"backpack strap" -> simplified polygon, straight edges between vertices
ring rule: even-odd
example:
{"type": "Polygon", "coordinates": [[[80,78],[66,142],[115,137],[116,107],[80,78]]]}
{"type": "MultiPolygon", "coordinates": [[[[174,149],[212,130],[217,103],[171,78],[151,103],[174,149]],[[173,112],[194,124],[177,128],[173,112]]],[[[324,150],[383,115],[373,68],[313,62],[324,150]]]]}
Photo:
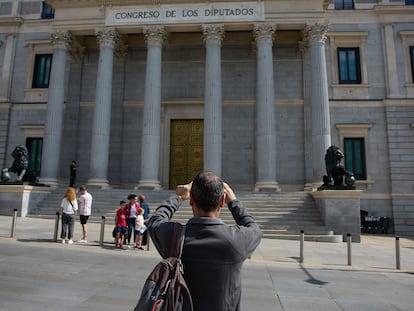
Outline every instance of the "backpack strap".
{"type": "Polygon", "coordinates": [[[186,226],[179,223],[174,223],[174,227],[173,236],[170,253],[171,258],[172,257],[181,258],[184,243],[185,237],[185,232],[186,226]]]}

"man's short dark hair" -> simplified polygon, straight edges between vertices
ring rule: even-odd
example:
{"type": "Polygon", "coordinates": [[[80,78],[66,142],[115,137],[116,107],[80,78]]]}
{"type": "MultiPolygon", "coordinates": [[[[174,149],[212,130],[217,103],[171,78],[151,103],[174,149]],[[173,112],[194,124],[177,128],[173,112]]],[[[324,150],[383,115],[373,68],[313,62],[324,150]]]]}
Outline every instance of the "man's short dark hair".
{"type": "Polygon", "coordinates": [[[213,173],[211,172],[204,172],[199,174],[195,177],[193,181],[191,190],[192,198],[195,202],[198,208],[202,209],[203,211],[208,212],[215,210],[217,208],[224,193],[224,187],[222,179],[213,173]]]}

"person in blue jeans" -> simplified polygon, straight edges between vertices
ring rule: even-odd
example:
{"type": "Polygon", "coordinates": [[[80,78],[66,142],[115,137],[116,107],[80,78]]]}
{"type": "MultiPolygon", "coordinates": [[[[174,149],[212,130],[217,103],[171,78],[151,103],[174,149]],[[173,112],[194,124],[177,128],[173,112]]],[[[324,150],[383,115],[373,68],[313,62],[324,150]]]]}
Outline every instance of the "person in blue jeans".
{"type": "Polygon", "coordinates": [[[66,190],[65,195],[61,202],[62,221],[62,225],[61,234],[62,244],[66,244],[66,238],[68,238],[68,244],[73,244],[73,237],[76,211],[78,210],[78,206],[76,194],[74,188],[70,187],[66,190]]]}
{"type": "Polygon", "coordinates": [[[133,240],[133,244],[135,244],[136,235],[135,232],[135,227],[136,219],[140,206],[138,202],[138,196],[134,194],[132,194],[128,195],[128,197],[129,202],[126,206],[127,214],[128,214],[127,223],[127,237],[128,247],[130,247],[131,240],[132,236],[132,234],[134,235],[133,240]]]}

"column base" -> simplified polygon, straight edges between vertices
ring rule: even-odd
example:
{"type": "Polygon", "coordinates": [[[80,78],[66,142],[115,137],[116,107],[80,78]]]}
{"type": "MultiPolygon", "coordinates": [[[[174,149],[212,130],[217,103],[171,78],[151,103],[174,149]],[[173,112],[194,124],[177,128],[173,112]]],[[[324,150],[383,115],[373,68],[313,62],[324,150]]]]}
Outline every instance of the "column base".
{"type": "Polygon", "coordinates": [[[140,180],[138,184],[134,189],[152,190],[162,190],[162,188],[160,182],[156,180],[140,180]]]}
{"type": "Polygon", "coordinates": [[[256,182],[254,189],[255,192],[280,192],[281,190],[277,182],[256,182]]]}
{"type": "Polygon", "coordinates": [[[59,186],[59,181],[57,179],[53,178],[39,178],[39,180],[38,180],[40,184],[44,184],[50,186],[52,188],[58,188],[59,186]]]}
{"type": "Polygon", "coordinates": [[[108,180],[100,179],[89,179],[87,183],[87,186],[93,188],[105,189],[109,189],[111,188],[109,184],[108,180]]]}

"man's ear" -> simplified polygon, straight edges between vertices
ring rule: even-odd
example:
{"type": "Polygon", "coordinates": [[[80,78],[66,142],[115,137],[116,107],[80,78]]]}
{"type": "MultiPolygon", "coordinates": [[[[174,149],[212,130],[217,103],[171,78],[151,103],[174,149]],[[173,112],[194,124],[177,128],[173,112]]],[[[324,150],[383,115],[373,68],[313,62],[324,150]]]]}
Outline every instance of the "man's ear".
{"type": "Polygon", "coordinates": [[[224,193],[221,198],[219,205],[219,206],[221,209],[224,205],[225,204],[226,194],[224,193]]]}
{"type": "Polygon", "coordinates": [[[194,202],[191,192],[190,191],[190,195],[189,202],[190,206],[193,206],[194,202]]]}

